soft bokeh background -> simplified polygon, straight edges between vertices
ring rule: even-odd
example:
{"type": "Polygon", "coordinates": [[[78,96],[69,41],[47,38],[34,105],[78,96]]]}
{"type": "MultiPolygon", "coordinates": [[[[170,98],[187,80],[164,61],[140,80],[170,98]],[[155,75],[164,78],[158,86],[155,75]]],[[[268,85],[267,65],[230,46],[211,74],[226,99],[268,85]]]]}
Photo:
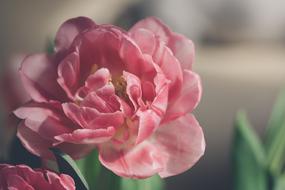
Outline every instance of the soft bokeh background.
{"type": "MultiPolygon", "coordinates": [[[[195,114],[204,128],[207,144],[206,154],[194,168],[181,175],[167,179],[167,188],[171,190],[175,189],[184,190],[202,190],[209,189],[226,190],[231,189],[230,151],[232,138],[233,121],[236,111],[241,108],[246,109],[252,122],[259,134],[263,134],[274,101],[280,89],[285,88],[285,1],[245,0],[123,0],[48,0],[44,1],[28,0],[11,0],[7,1],[0,1],[0,45],[1,91],[1,113],[0,118],[3,126],[0,130],[0,157],[4,157],[10,141],[9,134],[13,134],[13,125],[7,118],[12,107],[7,107],[7,102],[12,102],[14,106],[20,103],[13,102],[13,98],[5,96],[8,91],[12,91],[9,80],[18,85],[18,79],[7,79],[7,68],[13,63],[18,62],[23,54],[44,51],[48,43],[52,40],[59,25],[67,19],[76,16],[90,16],[98,23],[113,23],[127,28],[139,19],[152,15],[159,17],[175,31],[182,33],[192,39],[196,45],[196,58],[194,70],[201,75],[203,82],[203,98],[195,114]]],[[[16,66],[12,66],[10,72],[14,71],[16,66]]]]}

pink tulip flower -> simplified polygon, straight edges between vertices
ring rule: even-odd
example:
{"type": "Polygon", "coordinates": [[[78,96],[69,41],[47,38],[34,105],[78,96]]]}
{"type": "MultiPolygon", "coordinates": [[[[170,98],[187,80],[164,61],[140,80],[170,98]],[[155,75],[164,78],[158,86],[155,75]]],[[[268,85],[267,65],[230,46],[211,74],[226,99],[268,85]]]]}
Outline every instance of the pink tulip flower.
{"type": "Polygon", "coordinates": [[[18,128],[18,136],[26,148],[33,154],[47,158],[52,158],[49,147],[56,147],[69,154],[76,159],[85,156],[94,148],[98,149],[100,162],[106,167],[121,176],[135,178],[145,178],[157,174],[163,177],[175,175],[185,171],[194,165],[204,153],[205,145],[203,132],[198,122],[191,113],[197,105],[201,97],[201,84],[199,76],[191,70],[194,57],[194,47],[192,42],[182,35],[173,32],[159,20],[155,18],[148,18],[137,23],[128,32],[113,25],[98,25],[88,18],[78,17],[69,20],[62,24],[57,33],[55,43],[55,51],[54,55],[37,54],[26,57],[21,66],[20,71],[23,84],[33,100],[13,112],[23,120],[18,128]]]}

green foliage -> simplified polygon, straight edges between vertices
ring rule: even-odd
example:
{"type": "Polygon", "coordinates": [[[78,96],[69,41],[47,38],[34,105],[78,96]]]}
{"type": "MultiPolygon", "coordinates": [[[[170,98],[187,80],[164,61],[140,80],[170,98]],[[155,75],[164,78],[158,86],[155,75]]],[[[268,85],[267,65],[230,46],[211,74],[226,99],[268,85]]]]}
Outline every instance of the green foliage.
{"type": "Polygon", "coordinates": [[[150,178],[142,180],[138,180],[122,178],[121,181],[121,190],[160,190],[164,189],[164,183],[162,179],[157,175],[150,178]]]}
{"type": "Polygon", "coordinates": [[[274,190],[284,190],[285,188],[285,174],[284,174],[280,176],[279,177],[276,181],[274,188],[274,190]]]}
{"type": "Polygon", "coordinates": [[[234,140],[233,149],[233,159],[234,185],[235,190],[267,190],[267,175],[265,167],[264,168],[266,159],[264,150],[261,143],[259,139],[255,133],[252,129],[248,121],[246,116],[244,112],[239,112],[236,119],[235,126],[234,140]]]}
{"type": "Polygon", "coordinates": [[[98,159],[98,154],[96,150],[94,150],[94,151],[84,158],[80,160],[76,161],[77,164],[83,174],[89,185],[91,190],[94,190],[99,189],[99,180],[98,178],[102,167],[98,159]]]}
{"type": "Polygon", "coordinates": [[[277,100],[274,106],[271,117],[268,124],[268,129],[266,135],[266,139],[265,146],[267,153],[267,163],[269,170],[272,174],[272,175],[276,176],[280,175],[284,164],[285,152],[285,89],[280,95],[277,100]]]}

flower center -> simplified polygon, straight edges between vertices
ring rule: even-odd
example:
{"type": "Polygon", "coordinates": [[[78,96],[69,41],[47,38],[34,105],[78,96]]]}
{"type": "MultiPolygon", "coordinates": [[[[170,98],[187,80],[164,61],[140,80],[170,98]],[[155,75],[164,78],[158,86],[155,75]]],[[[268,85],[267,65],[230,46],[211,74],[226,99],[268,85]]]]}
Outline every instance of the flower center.
{"type": "Polygon", "coordinates": [[[116,77],[112,78],[112,82],[115,88],[115,94],[120,97],[126,99],[127,99],[126,88],[127,84],[125,80],[121,75],[120,77],[114,78],[116,77]]]}

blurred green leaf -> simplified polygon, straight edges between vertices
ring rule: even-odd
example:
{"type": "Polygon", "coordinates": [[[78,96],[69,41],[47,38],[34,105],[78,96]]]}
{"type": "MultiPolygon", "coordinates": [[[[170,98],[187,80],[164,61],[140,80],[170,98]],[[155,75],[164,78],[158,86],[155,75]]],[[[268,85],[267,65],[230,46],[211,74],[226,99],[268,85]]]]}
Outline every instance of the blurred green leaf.
{"type": "Polygon", "coordinates": [[[253,130],[244,112],[239,112],[236,119],[235,126],[234,140],[233,149],[233,154],[232,162],[233,160],[234,183],[234,190],[267,190],[267,176],[265,168],[265,163],[266,159],[265,155],[264,150],[259,139],[253,130]]]}
{"type": "Polygon", "coordinates": [[[273,108],[272,114],[269,121],[268,125],[268,129],[266,135],[266,140],[265,145],[267,153],[267,164],[269,168],[269,170],[274,176],[278,176],[281,172],[284,163],[285,149],[285,89],[279,96],[273,108]]]}
{"type": "Polygon", "coordinates": [[[276,179],[276,183],[274,189],[275,190],[284,190],[285,188],[285,174],[284,174],[280,176],[279,176],[277,180],[276,179]]]}
{"type": "Polygon", "coordinates": [[[46,43],[46,48],[45,48],[47,53],[50,54],[54,53],[54,49],[55,45],[53,40],[49,38],[46,43]]]}
{"type": "Polygon", "coordinates": [[[163,190],[164,188],[164,181],[157,175],[150,178],[141,180],[130,179],[124,178],[121,179],[121,185],[120,183],[121,190],[163,190]]]}
{"type": "Polygon", "coordinates": [[[119,189],[121,177],[118,176],[106,168],[102,166],[100,172],[100,174],[98,180],[99,181],[98,186],[98,190],[117,190],[119,189]]]}
{"type": "Polygon", "coordinates": [[[88,185],[83,176],[78,168],[76,164],[70,156],[64,153],[61,150],[54,148],[49,149],[52,151],[56,158],[58,165],[58,166],[60,173],[68,174],[70,176],[74,179],[76,185],[76,189],[83,190],[89,190],[89,189],[88,185]]]}
{"type": "Polygon", "coordinates": [[[95,190],[99,189],[99,181],[98,176],[99,178],[100,171],[102,167],[98,159],[98,155],[97,150],[93,150],[89,155],[84,158],[80,160],[76,161],[77,165],[87,181],[91,190],[95,190]]]}

